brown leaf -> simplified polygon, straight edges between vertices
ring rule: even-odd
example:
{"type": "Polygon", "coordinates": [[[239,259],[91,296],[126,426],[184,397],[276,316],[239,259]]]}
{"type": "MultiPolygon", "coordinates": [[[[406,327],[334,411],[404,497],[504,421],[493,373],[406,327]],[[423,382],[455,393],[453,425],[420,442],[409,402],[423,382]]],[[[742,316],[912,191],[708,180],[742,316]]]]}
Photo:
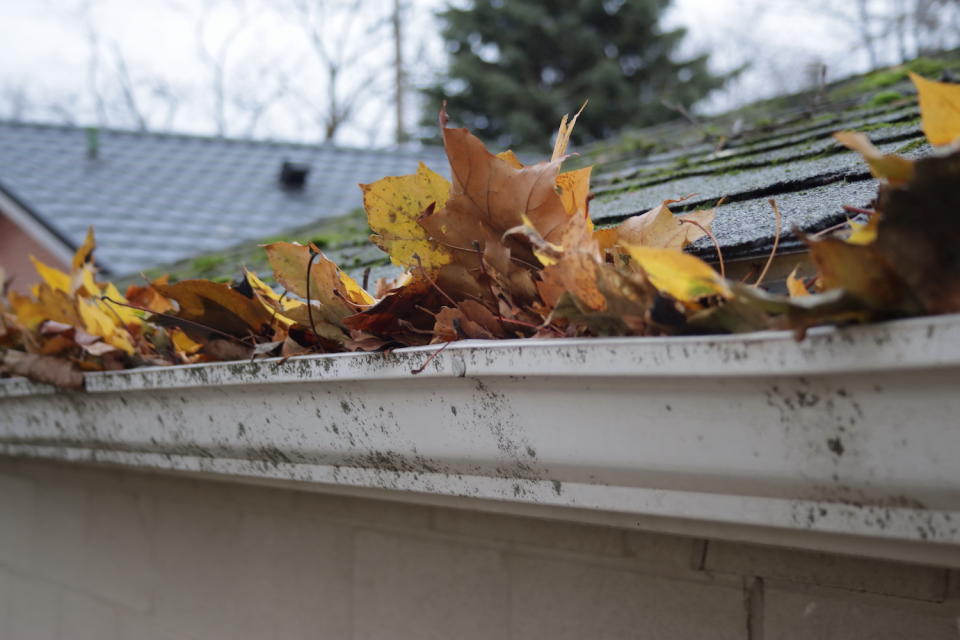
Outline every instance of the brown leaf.
{"type": "Polygon", "coordinates": [[[186,280],[173,284],[152,284],[160,294],[178,304],[178,309],[173,315],[188,322],[177,325],[192,339],[207,342],[214,336],[226,334],[240,338],[252,335],[264,335],[269,337],[272,333],[273,318],[259,301],[245,296],[227,285],[203,280],[186,280]]]}
{"type": "Polygon", "coordinates": [[[632,245],[659,248],[671,248],[682,249],[699,238],[706,235],[705,229],[709,229],[715,217],[715,209],[702,210],[682,215],[674,215],[669,208],[670,204],[681,202],[685,198],[677,200],[667,200],[651,210],[626,220],[615,227],[597,230],[596,235],[602,251],[618,246],[632,245]],[[689,221],[699,223],[693,225],[689,221]]]}
{"type": "Polygon", "coordinates": [[[36,382],[49,384],[65,389],[82,390],[85,384],[83,373],[70,361],[66,359],[43,355],[25,353],[13,350],[5,350],[0,355],[0,372],[10,375],[26,377],[36,382]]]}
{"type": "Polygon", "coordinates": [[[944,313],[960,311],[960,201],[960,150],[949,155],[923,158],[916,161],[913,180],[901,187],[887,186],[882,188],[876,209],[882,214],[877,227],[876,240],[870,246],[875,247],[919,299],[928,313],[944,313]]]}

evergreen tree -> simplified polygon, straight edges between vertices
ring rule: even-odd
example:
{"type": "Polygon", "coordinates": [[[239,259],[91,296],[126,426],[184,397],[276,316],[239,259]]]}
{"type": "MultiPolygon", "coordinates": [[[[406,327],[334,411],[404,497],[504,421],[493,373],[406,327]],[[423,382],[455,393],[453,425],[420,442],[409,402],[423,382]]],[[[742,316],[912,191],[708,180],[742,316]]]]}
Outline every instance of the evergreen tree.
{"type": "Polygon", "coordinates": [[[446,99],[452,120],[469,128],[489,143],[502,146],[546,145],[564,113],[574,114],[586,98],[590,102],[577,124],[573,137],[580,142],[608,137],[626,127],[647,125],[677,116],[662,100],[688,108],[727,80],[709,73],[706,55],[680,61],[673,59],[686,30],[661,31],[658,24],[670,0],[473,0],[464,8],[447,7],[440,15],[450,57],[447,72],[439,82],[426,90],[424,124],[434,126],[441,101],[446,99]]]}

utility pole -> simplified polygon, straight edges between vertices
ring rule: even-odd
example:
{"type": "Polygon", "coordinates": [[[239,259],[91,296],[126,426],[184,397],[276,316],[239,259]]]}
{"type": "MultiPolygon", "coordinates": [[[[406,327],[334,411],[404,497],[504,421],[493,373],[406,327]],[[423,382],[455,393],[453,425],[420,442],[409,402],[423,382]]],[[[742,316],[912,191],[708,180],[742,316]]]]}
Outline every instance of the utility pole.
{"type": "Polygon", "coordinates": [[[405,79],[403,53],[403,28],[401,12],[403,8],[401,0],[394,0],[392,16],[392,20],[395,55],[395,105],[396,127],[396,141],[399,145],[407,140],[407,136],[405,128],[404,107],[405,79]]]}

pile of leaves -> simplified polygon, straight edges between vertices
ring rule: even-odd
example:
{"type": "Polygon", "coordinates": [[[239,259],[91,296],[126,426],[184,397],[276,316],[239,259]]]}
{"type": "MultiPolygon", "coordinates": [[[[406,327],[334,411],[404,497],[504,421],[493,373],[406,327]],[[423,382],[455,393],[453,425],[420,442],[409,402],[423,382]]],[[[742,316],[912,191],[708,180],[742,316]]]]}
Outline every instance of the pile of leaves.
{"type": "Polygon", "coordinates": [[[854,223],[838,236],[804,236],[817,275],[805,283],[792,274],[788,281],[789,295],[773,295],[758,286],[726,279],[707,263],[683,251],[689,243],[710,233],[715,209],[674,216],[668,202],[611,228],[595,229],[589,214],[591,168],[561,171],[576,116],[562,121],[550,160],[524,166],[511,151],[493,154],[466,129],[448,127],[446,114],[441,111],[440,126],[453,180],[449,181],[422,164],[416,173],[361,186],[373,240],[404,273],[369,293],[314,246],[280,242],[264,245],[278,288],[247,270],[232,284],[190,279],[172,284],[164,278],[121,292],[96,278],[92,229],[66,273],[33,260],[42,280],[28,296],[9,291],[0,310],[0,373],[25,376],[67,388],[82,388],[85,371],[347,351],[372,351],[461,340],[626,335],[647,336],[789,328],[800,337],[811,326],[960,311],[960,87],[916,78],[925,135],[938,152],[917,161],[879,152],[862,133],[841,132],[837,140],[861,153],[881,183],[867,222],[854,223]]]}

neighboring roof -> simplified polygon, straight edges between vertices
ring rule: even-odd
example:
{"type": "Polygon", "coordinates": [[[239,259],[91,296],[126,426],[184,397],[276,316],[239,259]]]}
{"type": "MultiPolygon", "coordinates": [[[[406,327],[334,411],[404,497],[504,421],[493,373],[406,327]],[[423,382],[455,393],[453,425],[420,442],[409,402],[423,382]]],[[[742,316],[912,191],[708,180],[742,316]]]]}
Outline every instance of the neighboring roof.
{"type": "Polygon", "coordinates": [[[109,130],[97,130],[97,155],[88,155],[88,131],[79,127],[0,122],[0,188],[75,248],[82,242],[89,224],[96,226],[99,265],[114,275],[132,274],[148,267],[223,248],[354,209],[362,202],[356,183],[414,171],[419,160],[442,165],[442,151],[434,148],[391,150],[363,150],[338,147],[109,130]],[[304,190],[283,189],[279,181],[281,166],[285,160],[309,164],[310,171],[304,190]]]}

